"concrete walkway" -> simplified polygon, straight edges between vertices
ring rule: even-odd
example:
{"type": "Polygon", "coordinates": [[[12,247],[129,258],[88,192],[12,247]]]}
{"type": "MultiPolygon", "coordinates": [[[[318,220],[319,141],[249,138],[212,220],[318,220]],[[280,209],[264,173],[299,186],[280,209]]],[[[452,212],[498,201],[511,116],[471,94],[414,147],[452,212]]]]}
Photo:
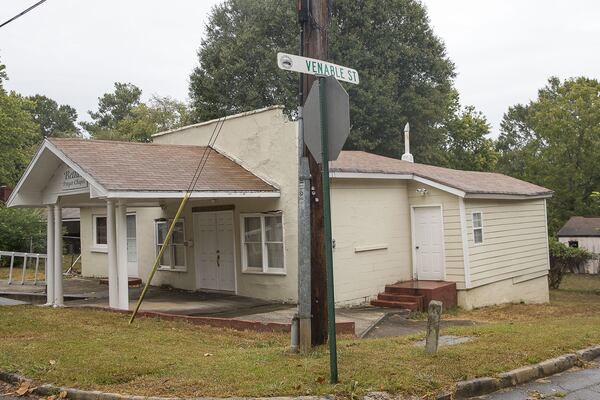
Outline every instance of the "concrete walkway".
{"type": "Polygon", "coordinates": [[[596,364],[596,368],[586,369],[576,369],[542,379],[510,389],[479,397],[476,399],[497,400],[520,400],[555,399],[578,400],[596,400],[600,399],[600,369],[596,364]]]}

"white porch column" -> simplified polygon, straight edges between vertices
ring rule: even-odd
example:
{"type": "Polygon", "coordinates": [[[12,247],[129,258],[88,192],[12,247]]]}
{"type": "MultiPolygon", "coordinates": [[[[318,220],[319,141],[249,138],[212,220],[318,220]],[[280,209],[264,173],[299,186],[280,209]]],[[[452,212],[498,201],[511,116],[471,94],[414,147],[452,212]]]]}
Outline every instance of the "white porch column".
{"type": "Polygon", "coordinates": [[[45,265],[46,288],[47,294],[47,300],[46,305],[51,306],[54,302],[54,233],[54,207],[51,205],[47,205],[47,251],[45,265]]]}
{"type": "Polygon", "coordinates": [[[63,286],[63,249],[62,226],[62,209],[60,203],[54,204],[54,284],[54,307],[60,307],[64,305],[63,286]]]}
{"type": "Polygon", "coordinates": [[[112,308],[118,308],[118,282],[117,259],[116,227],[115,208],[115,204],[113,200],[107,200],[107,239],[108,261],[109,300],[109,306],[112,308]]]}
{"type": "Polygon", "coordinates": [[[117,233],[118,283],[118,308],[124,310],[129,310],[128,275],[127,235],[127,206],[125,201],[119,201],[116,215],[117,223],[117,233]]]}

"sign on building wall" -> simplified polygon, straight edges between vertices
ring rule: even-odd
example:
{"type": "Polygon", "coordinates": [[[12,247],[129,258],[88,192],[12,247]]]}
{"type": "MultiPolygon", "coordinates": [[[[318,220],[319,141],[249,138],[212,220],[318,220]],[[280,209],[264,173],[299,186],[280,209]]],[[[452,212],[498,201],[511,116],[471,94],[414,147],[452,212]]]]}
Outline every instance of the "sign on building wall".
{"type": "Polygon", "coordinates": [[[71,168],[67,168],[63,173],[63,179],[62,190],[67,191],[79,189],[86,188],[88,187],[88,183],[83,177],[71,168]]]}

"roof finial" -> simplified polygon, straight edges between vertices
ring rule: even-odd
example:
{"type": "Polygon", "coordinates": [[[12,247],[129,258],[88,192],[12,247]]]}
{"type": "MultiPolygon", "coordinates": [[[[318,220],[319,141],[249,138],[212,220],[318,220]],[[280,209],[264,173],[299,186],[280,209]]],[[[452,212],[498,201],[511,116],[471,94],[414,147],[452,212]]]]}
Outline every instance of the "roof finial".
{"type": "Polygon", "coordinates": [[[414,162],[414,160],[413,156],[410,152],[410,127],[408,122],[407,122],[404,128],[404,132],[405,150],[404,154],[402,156],[402,160],[410,162],[414,162]]]}

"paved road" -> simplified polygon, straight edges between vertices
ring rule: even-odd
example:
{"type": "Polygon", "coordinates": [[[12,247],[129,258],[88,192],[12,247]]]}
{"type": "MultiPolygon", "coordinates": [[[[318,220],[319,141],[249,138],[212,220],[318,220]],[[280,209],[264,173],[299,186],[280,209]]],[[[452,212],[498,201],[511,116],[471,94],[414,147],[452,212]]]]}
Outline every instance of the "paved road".
{"type": "Polygon", "coordinates": [[[478,399],[495,400],[520,400],[555,399],[578,400],[600,400],[600,368],[591,368],[593,369],[575,370],[569,371],[546,378],[527,384],[519,386],[511,390],[498,392],[488,395],[479,397],[478,399]]]}

